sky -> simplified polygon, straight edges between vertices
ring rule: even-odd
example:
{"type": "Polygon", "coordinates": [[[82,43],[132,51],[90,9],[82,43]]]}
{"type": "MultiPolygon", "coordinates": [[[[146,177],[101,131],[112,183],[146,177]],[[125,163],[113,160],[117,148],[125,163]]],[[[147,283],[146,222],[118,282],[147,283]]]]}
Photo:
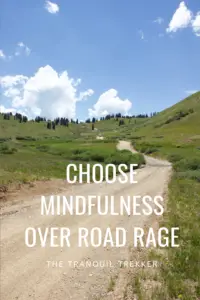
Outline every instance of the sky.
{"type": "Polygon", "coordinates": [[[99,118],[109,113],[119,113],[131,115],[160,111],[174,104],[200,89],[200,0],[181,1],[173,0],[164,1],[156,0],[149,1],[145,0],[136,1],[130,0],[55,0],[51,1],[37,0],[1,0],[0,19],[0,112],[16,111],[33,118],[38,115],[51,119],[58,117],[65,117],[82,120],[91,117],[99,118]]]}

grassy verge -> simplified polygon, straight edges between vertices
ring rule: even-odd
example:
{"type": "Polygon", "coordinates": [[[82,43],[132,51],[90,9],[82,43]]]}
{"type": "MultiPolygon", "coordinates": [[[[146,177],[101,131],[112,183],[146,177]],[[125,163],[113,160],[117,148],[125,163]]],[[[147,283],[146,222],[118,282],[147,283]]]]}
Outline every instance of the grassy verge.
{"type": "Polygon", "coordinates": [[[164,220],[167,225],[171,227],[178,226],[180,230],[179,240],[180,246],[179,248],[169,248],[167,255],[167,259],[168,263],[162,265],[161,275],[166,285],[169,299],[176,299],[178,298],[186,300],[199,299],[200,295],[200,219],[200,184],[195,180],[184,178],[179,178],[179,174],[175,173],[169,186],[168,213],[165,215],[164,220]]]}
{"type": "MultiPolygon", "coordinates": [[[[173,166],[173,175],[169,184],[169,189],[167,209],[163,219],[164,226],[168,228],[175,227],[180,227],[179,242],[180,248],[171,248],[163,250],[154,251],[154,259],[163,262],[158,271],[159,276],[149,289],[152,291],[147,294],[143,288],[144,283],[151,279],[147,271],[145,280],[140,278],[140,290],[139,299],[172,299],[195,300],[200,299],[200,159],[199,150],[192,145],[179,146],[168,143],[163,145],[161,144],[155,144],[151,142],[137,142],[134,139],[133,143],[136,148],[146,154],[166,158],[172,162],[173,166]],[[148,298],[150,293],[152,298],[148,298]]],[[[152,259],[152,250],[148,253],[149,259],[152,259]]]]}
{"type": "MultiPolygon", "coordinates": [[[[116,148],[116,143],[111,140],[102,141],[90,140],[84,141],[80,139],[76,140],[52,139],[36,139],[25,138],[21,139],[11,140],[1,142],[0,147],[0,184],[6,184],[14,182],[29,182],[34,180],[54,178],[66,179],[66,166],[71,163],[78,165],[83,164],[84,171],[88,162],[91,166],[95,164],[101,164],[105,168],[106,164],[113,164],[117,166],[122,163],[129,165],[130,163],[134,163],[140,165],[145,163],[143,155],[137,154],[133,154],[129,151],[118,151],[116,148]]],[[[97,172],[97,178],[99,178],[99,172],[97,172]]]]}
{"type": "MultiPolygon", "coordinates": [[[[180,299],[185,300],[200,300],[200,270],[199,266],[200,260],[200,214],[200,186],[198,182],[194,180],[183,178],[180,179],[175,173],[169,185],[168,208],[164,216],[163,225],[167,227],[180,227],[179,242],[180,248],[158,249],[147,249],[142,252],[142,258],[140,255],[140,260],[149,261],[159,261],[159,267],[154,269],[148,268],[134,270],[132,273],[129,273],[129,281],[125,289],[124,296],[124,300],[132,299],[145,300],[176,300],[180,299]]],[[[135,249],[132,254],[135,260],[135,249]]]]}

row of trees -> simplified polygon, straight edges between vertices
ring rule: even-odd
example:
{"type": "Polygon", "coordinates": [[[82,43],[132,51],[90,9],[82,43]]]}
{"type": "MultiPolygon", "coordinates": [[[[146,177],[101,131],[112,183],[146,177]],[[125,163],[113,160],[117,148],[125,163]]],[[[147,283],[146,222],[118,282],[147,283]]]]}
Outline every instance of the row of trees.
{"type": "Polygon", "coordinates": [[[55,119],[54,120],[54,121],[56,125],[67,126],[68,128],[69,124],[70,123],[75,124],[79,124],[78,118],[75,122],[73,119],[63,118],[57,118],[55,119]]]}
{"type": "MultiPolygon", "coordinates": [[[[113,119],[116,119],[117,122],[119,119],[125,119],[142,118],[149,118],[154,116],[158,113],[156,112],[154,112],[149,114],[141,114],[129,116],[130,115],[125,115],[125,116],[120,113],[114,114],[109,114],[104,117],[100,117],[99,121],[100,120],[101,121],[113,119]]],[[[87,120],[86,118],[86,123],[94,123],[99,120],[98,119],[93,117],[92,119],[88,118],[87,120]]]]}
{"type": "MultiPolygon", "coordinates": [[[[15,121],[16,120],[19,120],[20,123],[26,123],[28,120],[27,116],[24,116],[18,113],[17,112],[14,116],[15,121]]],[[[12,112],[8,112],[10,113],[4,113],[3,116],[4,120],[10,120],[10,119],[12,116],[12,112]]]]}
{"type": "MultiPolygon", "coordinates": [[[[56,126],[61,125],[59,126],[64,126],[68,127],[70,123],[73,124],[79,124],[79,120],[74,121],[73,119],[63,118],[57,118],[53,120],[55,121],[48,120],[44,117],[37,116],[36,118],[31,120],[31,122],[35,122],[38,123],[43,122],[47,123],[47,129],[51,129],[55,130],[56,126]]],[[[114,114],[109,114],[104,117],[101,117],[100,120],[101,121],[107,120],[114,119],[118,122],[119,122],[119,126],[123,125],[125,124],[124,119],[130,119],[128,120],[135,118],[149,118],[154,116],[158,113],[154,112],[149,115],[147,114],[143,114],[128,116],[129,115],[124,116],[120,113],[114,114]]],[[[0,113],[1,114],[2,114],[4,119],[9,121],[12,115],[16,121],[17,120],[21,123],[26,123],[28,120],[27,116],[25,116],[19,113],[17,113],[13,115],[12,112],[8,112],[10,113],[0,113]]],[[[94,130],[94,125],[98,120],[97,118],[93,117],[93,118],[89,119],[91,118],[86,119],[85,123],[92,123],[92,130],[94,130]]]]}

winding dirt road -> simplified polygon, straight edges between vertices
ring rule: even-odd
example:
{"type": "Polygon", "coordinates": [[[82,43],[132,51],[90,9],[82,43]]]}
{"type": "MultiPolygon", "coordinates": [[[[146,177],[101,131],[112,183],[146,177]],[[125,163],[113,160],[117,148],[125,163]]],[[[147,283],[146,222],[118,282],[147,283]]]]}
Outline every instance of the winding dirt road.
{"type": "MultiPolygon", "coordinates": [[[[1,216],[1,300],[40,300],[62,300],[73,299],[77,300],[88,299],[99,299],[108,293],[108,284],[111,276],[117,276],[120,272],[120,268],[119,261],[129,260],[129,249],[132,239],[133,226],[145,227],[153,221],[152,217],[142,216],[99,216],[96,212],[91,216],[40,216],[40,198],[34,198],[36,199],[26,200],[16,210],[16,206],[9,208],[8,213],[4,212],[1,216]],[[128,242],[126,247],[121,248],[99,247],[100,248],[86,247],[78,248],[77,243],[78,227],[85,227],[89,229],[96,227],[100,227],[103,231],[109,226],[114,233],[116,227],[124,227],[127,231],[128,242]],[[42,248],[39,246],[32,248],[27,248],[24,241],[24,232],[27,227],[39,227],[43,229],[47,227],[69,227],[71,231],[71,248],[42,248]],[[77,264],[84,261],[97,262],[97,267],[85,267],[77,264]],[[48,267],[47,261],[51,262],[48,267]],[[104,263],[106,266],[102,267],[104,263]]],[[[116,200],[116,205],[120,196],[133,195],[149,195],[153,197],[164,193],[169,179],[171,168],[170,163],[152,158],[146,157],[147,163],[146,167],[139,169],[137,173],[137,184],[120,184],[117,182],[113,184],[102,183],[98,185],[94,184],[72,185],[63,192],[63,195],[80,195],[84,196],[93,195],[113,195],[116,200]]],[[[124,149],[133,150],[129,142],[121,141],[118,146],[119,149],[124,149]]]]}

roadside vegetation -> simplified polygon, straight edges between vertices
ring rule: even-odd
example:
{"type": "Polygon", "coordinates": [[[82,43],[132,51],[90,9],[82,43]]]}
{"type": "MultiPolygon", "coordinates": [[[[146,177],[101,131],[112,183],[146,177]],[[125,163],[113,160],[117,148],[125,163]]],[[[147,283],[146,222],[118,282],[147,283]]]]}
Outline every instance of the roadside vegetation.
{"type": "MultiPolygon", "coordinates": [[[[134,148],[143,154],[168,160],[172,163],[173,169],[173,173],[168,188],[168,198],[166,210],[160,225],[168,228],[175,227],[180,227],[179,242],[180,248],[149,249],[142,251],[138,250],[140,254],[140,259],[147,260],[155,260],[161,263],[159,268],[153,269],[144,268],[128,272],[129,283],[124,288],[123,299],[154,300],[200,300],[200,91],[184,100],[156,115],[152,118],[145,119],[130,125],[127,123],[119,129],[117,133],[105,132],[108,136],[131,141],[134,148]]],[[[135,260],[135,249],[130,251],[135,260]]]]}
{"type": "Polygon", "coordinates": [[[48,139],[44,140],[39,140],[34,141],[26,140],[14,140],[0,144],[0,184],[3,185],[15,182],[20,182],[27,183],[36,180],[55,178],[66,179],[66,166],[71,163],[78,165],[82,163],[86,171],[86,164],[90,163],[92,165],[97,163],[101,164],[105,167],[106,164],[112,164],[117,165],[124,163],[128,165],[132,163],[140,165],[146,163],[142,154],[133,154],[129,151],[120,151],[116,149],[116,143],[112,141],[108,141],[89,140],[85,141],[80,139],[76,140],[59,139],[55,140],[48,139]]]}
{"type": "MultiPolygon", "coordinates": [[[[117,164],[122,163],[138,163],[139,166],[145,163],[143,155],[133,154],[128,151],[116,151],[116,144],[120,139],[129,140],[138,151],[144,154],[167,159],[173,164],[173,174],[169,186],[167,209],[162,221],[166,227],[180,227],[179,242],[180,248],[151,250],[147,254],[147,258],[153,258],[162,262],[161,266],[155,275],[144,271],[136,275],[130,276],[129,293],[131,286],[132,293],[140,300],[152,299],[173,300],[177,299],[188,300],[200,300],[200,172],[200,91],[184,100],[158,114],[154,113],[151,117],[139,116],[131,118],[119,116],[105,118],[99,121],[82,123],[72,123],[68,126],[56,126],[55,130],[48,130],[45,122],[32,122],[20,123],[14,119],[6,120],[0,114],[0,185],[6,185],[12,182],[29,182],[34,180],[54,178],[65,178],[66,165],[73,162],[77,164],[82,163],[100,163],[104,166],[109,163],[117,164]],[[96,136],[101,136],[105,140],[96,140],[96,136]]],[[[113,280],[111,281],[109,290],[114,290],[113,280]]],[[[130,299],[127,294],[125,290],[124,299],[130,299]]]]}
{"type": "MultiPolygon", "coordinates": [[[[129,151],[120,151],[115,148],[118,141],[115,137],[104,136],[104,140],[98,140],[97,136],[101,135],[101,131],[97,127],[101,127],[100,122],[95,123],[95,130],[93,130],[90,122],[78,124],[72,121],[66,126],[56,124],[56,130],[51,130],[47,129],[47,121],[29,121],[23,122],[19,121],[19,114],[17,119],[13,115],[5,116],[0,114],[0,186],[7,185],[11,183],[28,183],[37,180],[46,180],[54,178],[66,179],[66,166],[71,163],[78,165],[82,163],[85,170],[88,163],[92,165],[98,163],[103,165],[110,164],[118,165],[122,163],[129,165],[131,163],[141,165],[146,163],[142,154],[133,154],[129,151]]],[[[118,121],[114,121],[112,126],[119,127],[118,121]]],[[[109,124],[110,120],[102,122],[109,124]]]]}
{"type": "Polygon", "coordinates": [[[169,228],[176,227],[180,227],[179,241],[180,247],[178,248],[151,250],[146,254],[146,259],[153,259],[162,262],[157,274],[156,278],[152,277],[152,272],[146,271],[133,276],[131,280],[134,287],[133,292],[140,300],[152,299],[173,300],[171,299],[196,300],[200,299],[200,92],[199,92],[156,116],[152,119],[147,121],[144,127],[136,130],[137,134],[132,132],[132,143],[135,148],[145,154],[167,159],[173,164],[173,174],[169,186],[167,208],[162,221],[164,226],[169,228]],[[191,112],[187,114],[181,114],[182,118],[177,119],[178,112],[182,111],[191,112]],[[156,126],[156,124],[164,124],[161,126],[156,126]],[[149,283],[148,289],[145,287],[149,283]]]}

